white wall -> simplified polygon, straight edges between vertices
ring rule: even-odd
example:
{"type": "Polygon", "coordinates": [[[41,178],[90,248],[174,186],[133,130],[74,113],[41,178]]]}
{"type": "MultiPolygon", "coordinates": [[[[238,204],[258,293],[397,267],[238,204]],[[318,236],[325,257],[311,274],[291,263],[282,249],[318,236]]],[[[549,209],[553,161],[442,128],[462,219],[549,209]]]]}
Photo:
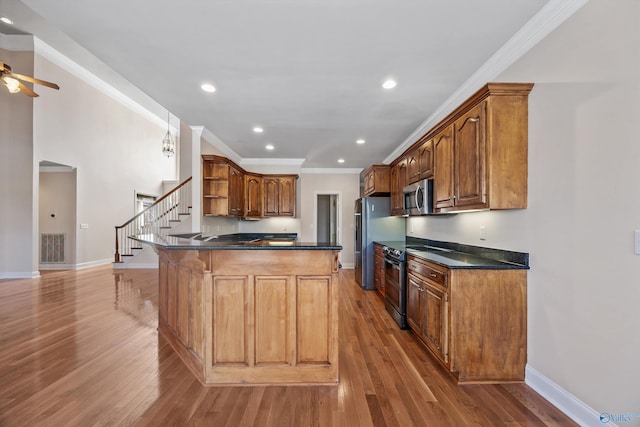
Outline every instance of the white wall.
{"type": "MultiPolygon", "coordinates": [[[[32,134],[33,124],[33,100],[21,93],[11,94],[2,86],[0,90],[0,212],[0,277],[31,277],[37,275],[37,264],[32,258],[37,249],[33,244],[31,232],[34,222],[37,222],[37,207],[34,206],[32,192],[34,173],[32,166],[33,158],[32,134]]],[[[14,71],[24,74],[30,74],[33,70],[33,54],[29,52],[14,52],[0,48],[0,59],[12,66],[14,71]]]]}
{"type": "Polygon", "coordinates": [[[342,227],[338,235],[338,241],[343,247],[340,257],[342,263],[345,268],[352,268],[354,264],[354,201],[359,198],[359,173],[333,173],[329,174],[317,173],[305,173],[303,168],[300,177],[300,198],[298,209],[301,224],[300,241],[316,241],[317,235],[315,220],[316,194],[339,194],[340,212],[342,227]]]}
{"type": "MultiPolygon", "coordinates": [[[[637,312],[640,305],[640,256],[633,254],[633,230],[640,229],[640,78],[640,3],[636,0],[591,0],[588,4],[502,74],[496,81],[535,82],[529,101],[529,206],[527,210],[480,212],[433,218],[409,218],[406,233],[414,236],[529,252],[531,267],[528,276],[528,364],[545,377],[566,390],[597,413],[640,413],[640,330],[637,312]],[[487,241],[479,241],[479,225],[486,225],[487,241]]],[[[600,425],[597,414],[583,422],[600,425]]],[[[638,418],[625,425],[640,425],[638,418]]]]}

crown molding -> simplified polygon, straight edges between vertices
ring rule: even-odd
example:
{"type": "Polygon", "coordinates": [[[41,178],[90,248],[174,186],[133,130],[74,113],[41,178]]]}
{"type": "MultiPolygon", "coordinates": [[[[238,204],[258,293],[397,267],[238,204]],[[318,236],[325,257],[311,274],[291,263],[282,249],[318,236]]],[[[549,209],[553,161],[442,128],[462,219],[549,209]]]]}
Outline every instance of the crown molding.
{"type": "Polygon", "coordinates": [[[11,51],[34,51],[34,36],[30,35],[7,35],[0,33],[0,48],[11,51]]]}
{"type": "Polygon", "coordinates": [[[492,81],[500,74],[586,4],[590,0],[551,0],[497,51],[441,105],[398,146],[388,157],[384,159],[383,163],[390,163],[400,155],[448,114],[486,83],[492,81]]]}
{"type": "Polygon", "coordinates": [[[302,168],[299,173],[306,174],[359,174],[365,169],[361,168],[302,168]]]}
{"type": "Polygon", "coordinates": [[[240,166],[247,165],[274,166],[291,166],[300,167],[304,163],[305,159],[303,158],[243,158],[240,162],[240,166]]]}

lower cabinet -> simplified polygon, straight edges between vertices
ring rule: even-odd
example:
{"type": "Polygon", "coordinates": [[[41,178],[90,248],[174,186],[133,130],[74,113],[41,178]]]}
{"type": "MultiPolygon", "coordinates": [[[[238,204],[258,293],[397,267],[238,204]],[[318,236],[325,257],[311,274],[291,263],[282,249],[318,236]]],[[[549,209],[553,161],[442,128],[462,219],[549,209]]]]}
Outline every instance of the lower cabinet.
{"type": "Polygon", "coordinates": [[[376,289],[381,296],[384,297],[385,290],[385,286],[384,255],[382,250],[383,246],[376,243],[374,246],[374,281],[376,289]]]}
{"type": "Polygon", "coordinates": [[[409,254],[407,261],[407,320],[410,327],[426,348],[460,383],[495,383],[524,381],[524,371],[527,358],[526,329],[526,270],[449,269],[409,254]]]}

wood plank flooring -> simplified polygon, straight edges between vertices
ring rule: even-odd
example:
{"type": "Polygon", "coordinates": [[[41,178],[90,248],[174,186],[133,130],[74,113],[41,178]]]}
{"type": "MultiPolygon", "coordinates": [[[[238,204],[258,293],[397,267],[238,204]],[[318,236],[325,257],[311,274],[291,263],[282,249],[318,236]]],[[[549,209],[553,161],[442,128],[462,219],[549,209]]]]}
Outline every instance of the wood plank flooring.
{"type": "Polygon", "coordinates": [[[85,270],[46,273],[39,279],[0,280],[0,426],[157,426],[161,425],[218,426],[471,426],[574,426],[572,421],[524,384],[458,386],[427,354],[410,332],[399,330],[384,308],[381,298],[374,292],[358,289],[351,270],[340,271],[340,385],[333,386],[202,387],[157,331],[157,270],[114,270],[105,266],[85,270]]]}

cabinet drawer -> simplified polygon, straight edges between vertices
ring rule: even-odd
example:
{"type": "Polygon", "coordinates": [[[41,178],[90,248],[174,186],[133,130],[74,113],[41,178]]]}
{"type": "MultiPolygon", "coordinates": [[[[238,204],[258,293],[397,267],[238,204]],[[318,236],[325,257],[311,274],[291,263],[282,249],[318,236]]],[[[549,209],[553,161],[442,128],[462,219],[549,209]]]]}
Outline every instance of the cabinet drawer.
{"type": "Polygon", "coordinates": [[[421,276],[446,288],[447,286],[447,274],[434,268],[420,260],[409,255],[407,263],[408,271],[412,273],[417,274],[421,276]]]}

